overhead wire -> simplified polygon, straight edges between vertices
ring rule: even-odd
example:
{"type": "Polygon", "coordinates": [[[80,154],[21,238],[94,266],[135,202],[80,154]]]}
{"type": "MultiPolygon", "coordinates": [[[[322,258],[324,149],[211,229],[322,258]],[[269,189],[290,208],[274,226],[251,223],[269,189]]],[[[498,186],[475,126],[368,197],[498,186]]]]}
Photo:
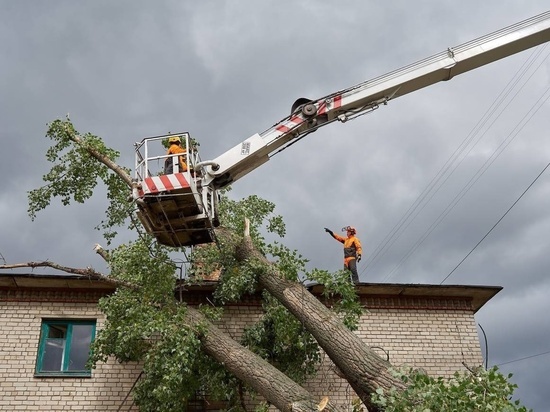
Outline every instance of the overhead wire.
{"type": "Polygon", "coordinates": [[[531,183],[508,209],[500,218],[482,238],[478,242],[470,251],[440,283],[440,285],[448,279],[456,270],[471,254],[496,227],[504,218],[519,201],[535,183],[546,170],[550,166],[549,162],[531,183]]]}
{"type": "Polygon", "coordinates": [[[544,352],[532,355],[527,356],[509,361],[497,364],[494,366],[501,366],[516,362],[517,362],[533,358],[545,355],[550,354],[550,350],[544,352]]]}
{"type": "MultiPolygon", "coordinates": [[[[514,88],[518,86],[519,82],[533,65],[544,49],[540,48],[532,53],[513,78],[495,100],[486,113],[455,151],[440,170],[399,221],[386,236],[369,258],[369,263],[363,268],[362,273],[366,271],[370,265],[383,256],[407,228],[432,198],[471,151],[479,142],[486,132],[482,133],[475,143],[457,164],[457,160],[474,138],[503,104],[514,88]],[[446,178],[442,180],[446,173],[446,178]]],[[[505,140],[468,183],[435,222],[406,254],[402,258],[400,262],[385,278],[390,277],[410,256],[451,210],[515,137],[533,115],[541,107],[539,106],[536,110],[532,108],[522,120],[524,124],[514,134],[510,133],[505,140]],[[529,113],[534,113],[526,119],[529,113]]],[[[500,116],[548,57],[547,56],[541,61],[529,78],[520,85],[519,89],[505,106],[501,108],[496,117],[488,127],[492,126],[500,116]]]]}
{"type": "MultiPolygon", "coordinates": [[[[519,133],[550,97],[550,92],[545,98],[544,95],[535,103],[538,107],[533,106],[519,123],[523,122],[520,126],[516,125],[515,129],[511,132],[503,142],[497,147],[493,153],[476,172],[472,177],[462,188],[432,224],[402,258],[399,263],[386,277],[387,278],[394,274],[403,264],[418,248],[439,225],[456,206],[474,185],[485,173],[488,169],[519,133]],[[529,116],[526,121],[527,114],[529,116]]],[[[547,94],[550,90],[550,85],[544,93],[547,94]]]]}
{"type": "Polygon", "coordinates": [[[412,204],[401,218],[388,233],[376,248],[371,256],[368,257],[369,261],[362,272],[365,272],[372,263],[376,262],[378,257],[383,257],[387,251],[407,228],[426,205],[446,182],[456,169],[484,135],[483,133],[461,161],[451,170],[450,169],[478,133],[486,124],[489,119],[501,105],[514,88],[540,55],[545,48],[537,48],[531,54],[493,102],[486,112],[461,143],[412,204]],[[446,179],[440,183],[445,174],[447,174],[446,179]],[[425,199],[431,192],[432,194],[429,199],[425,199]],[[409,222],[403,227],[407,221],[409,222]]]}

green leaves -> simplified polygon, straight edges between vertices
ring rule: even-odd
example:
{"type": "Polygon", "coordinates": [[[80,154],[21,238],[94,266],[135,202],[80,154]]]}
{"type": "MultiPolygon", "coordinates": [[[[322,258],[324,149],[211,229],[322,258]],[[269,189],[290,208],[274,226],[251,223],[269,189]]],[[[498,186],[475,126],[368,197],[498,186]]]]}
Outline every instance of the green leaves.
{"type": "Polygon", "coordinates": [[[175,319],[184,315],[185,307],[177,304],[173,293],[175,286],[174,267],[163,248],[151,249],[142,241],[125,244],[110,252],[111,277],[136,286],[135,288],[119,287],[114,294],[100,299],[99,307],[106,315],[106,322],[93,345],[93,363],[106,360],[108,356],[114,356],[121,361],[140,361],[150,348],[152,343],[175,319]]]}
{"type": "Polygon", "coordinates": [[[244,222],[246,217],[250,222],[250,235],[254,244],[260,251],[265,253],[266,242],[262,232],[272,233],[283,238],[287,230],[280,215],[274,215],[275,204],[257,196],[253,195],[239,201],[231,200],[224,194],[219,206],[220,220],[223,226],[232,229],[237,233],[242,234],[244,230],[244,222]]]}
{"type": "Polygon", "coordinates": [[[203,384],[197,371],[204,359],[201,349],[200,337],[204,334],[205,326],[188,321],[186,305],[174,300],[175,278],[175,266],[169,258],[166,249],[160,246],[152,246],[141,240],[121,246],[110,252],[111,277],[134,287],[120,287],[112,295],[102,298],[99,303],[100,309],[106,314],[106,321],[92,346],[92,363],[106,360],[110,355],[123,362],[138,361],[143,363],[143,374],[135,389],[134,398],[142,411],[169,411],[178,410],[203,384]]]}
{"type": "Polygon", "coordinates": [[[402,371],[394,371],[395,376],[400,378],[408,387],[403,393],[393,389],[389,391],[378,390],[372,396],[372,402],[387,412],[417,412],[460,411],[483,412],[489,411],[502,412],[529,412],[518,400],[513,402],[509,400],[518,386],[509,382],[511,374],[507,378],[498,372],[499,368],[495,367],[487,371],[480,367],[473,370],[461,373],[457,372],[449,379],[430,377],[420,372],[411,369],[402,371]]]}
{"type": "MultiPolygon", "coordinates": [[[[229,408],[241,406],[242,394],[250,391],[218,363],[201,352],[201,340],[207,331],[206,321],[189,321],[190,308],[175,299],[175,273],[177,268],[170,257],[174,251],[158,244],[144,234],[136,241],[121,245],[108,252],[111,277],[119,281],[121,286],[112,294],[100,300],[99,305],[106,318],[92,347],[91,366],[113,357],[122,362],[133,361],[143,363],[143,373],[132,396],[142,411],[168,411],[185,409],[188,401],[198,392],[224,400],[229,408]]],[[[307,259],[277,241],[267,241],[266,237],[278,239],[285,236],[286,230],[282,217],[274,213],[275,204],[254,195],[238,201],[231,200],[224,194],[220,204],[219,243],[194,248],[192,254],[193,272],[187,281],[197,283],[202,275],[221,270],[221,280],[215,293],[216,303],[238,301],[245,293],[257,293],[257,275],[275,271],[286,280],[298,282],[307,278],[325,284],[325,295],[350,328],[355,328],[361,310],[347,271],[333,274],[323,271],[306,272],[307,259]],[[236,248],[242,241],[245,217],[250,221],[250,238],[258,254],[245,255],[247,248],[236,248]],[[273,264],[268,263],[262,254],[272,260],[273,264]]],[[[70,120],[54,120],[46,133],[53,143],[45,155],[53,166],[43,178],[45,185],[29,192],[29,215],[33,219],[57,197],[63,205],[88,201],[100,183],[105,185],[108,204],[104,220],[95,228],[103,230],[109,244],[134,212],[134,205],[127,200],[132,181],[127,170],[114,163],[120,153],[106,147],[100,138],[91,134],[79,135],[70,120]]],[[[316,341],[288,311],[268,293],[263,292],[264,317],[244,332],[243,342],[296,381],[302,382],[315,371],[320,361],[319,348],[316,341]]],[[[202,308],[208,319],[220,320],[221,314],[219,308],[202,308]]],[[[132,222],[128,228],[137,229],[132,222]]]]}
{"type": "Polygon", "coordinates": [[[350,282],[349,275],[349,271],[342,270],[332,274],[323,270],[315,269],[307,274],[308,279],[324,285],[323,296],[330,302],[332,310],[339,314],[344,324],[352,331],[357,329],[360,317],[364,311],[359,301],[354,285],[350,282]]]}
{"type": "Polygon", "coordinates": [[[266,292],[263,292],[263,305],[264,313],[259,322],[245,330],[242,340],[243,345],[270,362],[296,382],[301,383],[316,372],[321,360],[320,352],[317,342],[298,320],[294,317],[276,300],[266,292]]]}
{"type": "Polygon", "coordinates": [[[167,304],[173,301],[173,293],[175,286],[176,279],[174,275],[176,267],[170,258],[167,248],[155,243],[150,245],[147,241],[147,237],[137,241],[122,245],[110,252],[111,257],[109,262],[111,270],[111,276],[123,281],[139,285],[141,294],[149,300],[156,303],[163,304],[167,304]]]}
{"type": "Polygon", "coordinates": [[[184,312],[178,312],[173,319],[166,319],[159,331],[159,338],[146,353],[144,359],[143,375],[136,386],[134,396],[136,403],[140,406],[140,410],[166,412],[181,410],[186,401],[192,398],[201,385],[200,376],[197,372],[197,366],[202,356],[200,342],[193,331],[186,327],[183,320],[184,312]]]}
{"type": "Polygon", "coordinates": [[[107,218],[100,226],[106,230],[106,239],[110,242],[116,233],[113,228],[122,225],[128,216],[128,203],[126,199],[129,192],[128,186],[105,165],[98,161],[97,157],[92,156],[90,150],[99,156],[114,162],[119,156],[118,152],[105,146],[100,138],[91,134],[79,135],[68,118],[67,120],[56,120],[50,124],[46,136],[55,143],[46,151],[46,159],[53,164],[51,170],[42,177],[46,185],[28,192],[29,205],[28,213],[33,221],[36,217],[37,213],[47,207],[55,197],[60,198],[62,204],[66,206],[72,202],[83,203],[91,197],[97,184],[101,181],[107,186],[110,205],[106,213],[107,218]]]}

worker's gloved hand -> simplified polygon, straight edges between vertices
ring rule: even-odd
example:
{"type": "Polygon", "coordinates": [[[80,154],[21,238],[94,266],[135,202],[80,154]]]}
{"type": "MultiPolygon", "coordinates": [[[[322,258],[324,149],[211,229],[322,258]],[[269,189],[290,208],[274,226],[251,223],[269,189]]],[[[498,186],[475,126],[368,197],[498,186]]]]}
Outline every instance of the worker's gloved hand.
{"type": "Polygon", "coordinates": [[[359,253],[357,256],[357,262],[360,262],[362,257],[361,253],[360,255],[359,253]]]}
{"type": "Polygon", "coordinates": [[[324,229],[325,231],[326,232],[332,235],[333,235],[333,232],[329,229],[325,227],[324,229]]]}

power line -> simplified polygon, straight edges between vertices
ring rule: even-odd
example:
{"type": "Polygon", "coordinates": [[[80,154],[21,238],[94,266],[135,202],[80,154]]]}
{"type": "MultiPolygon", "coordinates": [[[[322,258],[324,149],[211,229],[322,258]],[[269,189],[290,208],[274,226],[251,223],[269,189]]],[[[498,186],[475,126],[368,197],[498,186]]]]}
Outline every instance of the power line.
{"type": "MultiPolygon", "coordinates": [[[[368,258],[369,261],[361,273],[365,272],[371,264],[375,263],[377,259],[382,257],[408,227],[446,182],[465,158],[484,136],[486,132],[480,133],[491,117],[496,113],[498,108],[503,105],[506,99],[519,82],[526,74],[545,48],[546,44],[543,48],[536,48],[497,97],[486,112],[439,171],[432,179],[428,185],[411,205],[405,213],[375,249],[373,253],[368,258]],[[457,164],[456,162],[470,144],[476,135],[480,135],[473,145],[457,164]],[[447,177],[441,182],[446,173],[447,177]]],[[[533,75],[534,73],[519,87],[519,91],[511,98],[509,103],[505,106],[491,123],[488,128],[492,126],[533,75]]],[[[533,71],[536,73],[542,63],[533,71]]]]}
{"type": "Polygon", "coordinates": [[[432,224],[417,241],[409,251],[386,277],[390,277],[418,248],[456,206],[469,191],[473,186],[485,173],[488,169],[522,130],[531,119],[540,109],[543,105],[550,97],[550,93],[544,97],[550,90],[549,86],[543,94],[514,128],[502,143],[497,147],[493,153],[484,163],[448,205],[445,209],[432,224]]]}
{"type": "Polygon", "coordinates": [[[516,359],[498,364],[494,365],[496,366],[500,366],[508,364],[525,360],[541,356],[545,355],[550,354],[550,350],[545,352],[544,352],[528,356],[516,359]]]}
{"type": "Polygon", "coordinates": [[[509,208],[493,226],[483,237],[472,249],[456,266],[440,283],[440,285],[448,279],[454,272],[469,256],[482,242],[492,231],[504,218],[526,193],[546,170],[550,165],[550,163],[548,163],[531,183],[509,208]]]}
{"type": "MultiPolygon", "coordinates": [[[[386,275],[384,279],[390,278],[429,236],[454,208],[473,186],[485,173],[488,169],[522,130],[531,119],[540,109],[550,97],[549,91],[550,87],[548,87],[509,134],[503,142],[497,147],[493,153],[477,171],[438,217],[417,241],[409,251],[403,256],[398,264],[386,275]]],[[[545,59],[548,58],[548,54],[545,59]]]]}

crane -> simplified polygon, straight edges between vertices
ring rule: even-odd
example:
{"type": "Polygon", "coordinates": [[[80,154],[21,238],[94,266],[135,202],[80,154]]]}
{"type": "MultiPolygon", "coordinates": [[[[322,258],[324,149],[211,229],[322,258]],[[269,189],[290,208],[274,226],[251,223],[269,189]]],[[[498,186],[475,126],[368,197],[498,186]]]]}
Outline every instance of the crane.
{"type": "Polygon", "coordinates": [[[134,190],[132,196],[138,207],[137,214],[146,231],[164,245],[176,247],[191,246],[214,241],[214,228],[219,225],[218,208],[220,190],[244,176],[268,161],[271,155],[324,126],[336,121],[345,122],[358,116],[377,109],[396,98],[442,81],[447,81],[458,75],[550,41],[550,10],[479,38],[454,47],[394,71],[314,100],[303,98],[297,99],[292,106],[290,114],[263,132],[255,134],[213,159],[204,161],[199,156],[198,144],[188,132],[173,133],[145,138],[135,144],[134,190]],[[186,154],[166,154],[161,152],[162,146],[170,138],[179,138],[186,154]],[[157,170],[163,162],[165,166],[163,171],[157,170]]]}

